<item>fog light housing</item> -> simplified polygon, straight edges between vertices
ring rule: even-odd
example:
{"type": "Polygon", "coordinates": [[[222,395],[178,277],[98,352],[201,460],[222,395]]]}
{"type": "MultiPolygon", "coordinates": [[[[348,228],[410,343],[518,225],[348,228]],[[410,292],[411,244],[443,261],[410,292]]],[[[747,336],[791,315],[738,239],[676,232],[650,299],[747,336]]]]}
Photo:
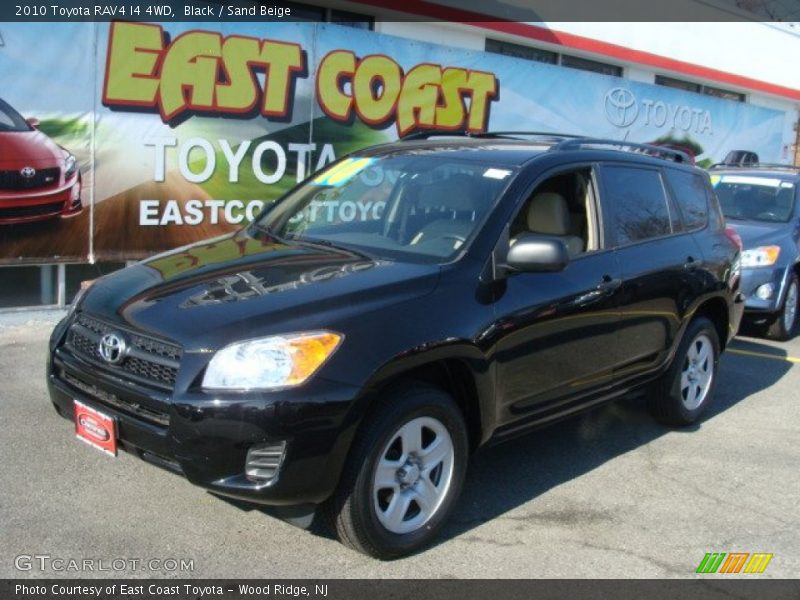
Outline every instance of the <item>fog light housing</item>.
{"type": "Polygon", "coordinates": [[[246,459],[245,472],[247,479],[255,483],[264,484],[269,482],[275,479],[277,475],[284,458],[286,446],[286,441],[277,441],[254,445],[248,451],[246,459]]]}
{"type": "Polygon", "coordinates": [[[771,283],[763,284],[756,289],[755,295],[760,299],[764,300],[768,300],[772,298],[774,294],[774,285],[771,283]]]}

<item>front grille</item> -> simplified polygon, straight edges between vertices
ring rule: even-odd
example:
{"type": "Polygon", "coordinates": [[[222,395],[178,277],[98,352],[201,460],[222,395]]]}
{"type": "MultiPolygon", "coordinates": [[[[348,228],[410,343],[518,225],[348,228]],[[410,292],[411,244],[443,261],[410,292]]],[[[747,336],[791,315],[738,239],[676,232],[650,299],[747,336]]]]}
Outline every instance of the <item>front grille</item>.
{"type": "Polygon", "coordinates": [[[139,333],[135,333],[91,317],[80,312],[70,327],[66,343],[67,348],[76,355],[89,361],[120,376],[143,384],[171,390],[175,385],[181,354],[180,347],[139,333]],[[127,354],[119,364],[112,364],[104,360],[99,349],[101,337],[109,333],[116,333],[126,340],[128,347],[127,354]]]}
{"type": "Polygon", "coordinates": [[[0,208],[0,219],[5,218],[21,218],[47,215],[52,214],[58,214],[64,207],[64,202],[51,203],[35,205],[4,208],[0,208]]]}
{"type": "Polygon", "coordinates": [[[163,382],[170,385],[174,385],[176,376],[177,369],[175,368],[134,357],[126,359],[125,368],[130,372],[149,380],[163,382]]]}
{"type": "Polygon", "coordinates": [[[32,177],[23,177],[21,170],[6,170],[0,171],[0,189],[5,190],[26,190],[46,187],[58,184],[60,175],[60,168],[37,169],[35,173],[32,177]]]}
{"type": "Polygon", "coordinates": [[[168,412],[146,407],[139,403],[119,396],[115,394],[102,389],[75,376],[65,371],[61,371],[61,379],[73,387],[83,392],[92,398],[102,403],[112,407],[154,423],[165,426],[169,425],[169,416],[168,412]]]}

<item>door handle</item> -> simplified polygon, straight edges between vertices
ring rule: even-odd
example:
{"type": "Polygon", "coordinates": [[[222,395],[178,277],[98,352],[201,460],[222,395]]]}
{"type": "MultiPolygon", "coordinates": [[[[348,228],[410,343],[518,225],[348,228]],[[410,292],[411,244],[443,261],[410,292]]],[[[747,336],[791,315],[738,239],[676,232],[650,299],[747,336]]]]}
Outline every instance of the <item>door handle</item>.
{"type": "Polygon", "coordinates": [[[603,292],[612,292],[619,288],[622,284],[622,278],[614,278],[609,275],[604,275],[601,282],[597,286],[597,290],[603,292]]]}
{"type": "Polygon", "coordinates": [[[688,256],[685,263],[684,264],[684,269],[688,270],[692,270],[696,268],[697,268],[698,264],[696,260],[693,256],[688,256]]]}

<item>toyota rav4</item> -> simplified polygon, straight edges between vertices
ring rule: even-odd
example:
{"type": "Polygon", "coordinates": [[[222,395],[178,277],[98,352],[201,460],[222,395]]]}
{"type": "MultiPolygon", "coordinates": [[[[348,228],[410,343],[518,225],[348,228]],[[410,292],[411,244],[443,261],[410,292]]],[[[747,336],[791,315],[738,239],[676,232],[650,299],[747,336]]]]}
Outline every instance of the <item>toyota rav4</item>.
{"type": "Polygon", "coordinates": [[[755,332],[786,342],[796,335],[799,323],[798,312],[800,305],[800,206],[797,199],[800,182],[800,169],[785,165],[770,165],[751,162],[744,166],[719,165],[711,170],[711,179],[726,219],[743,240],[741,291],[745,299],[744,322],[755,332]]]}
{"type": "Polygon", "coordinates": [[[389,558],[413,552],[432,540],[456,506],[471,452],[491,441],[499,441],[623,395],[645,392],[656,418],[675,427],[696,422],[709,406],[718,377],[718,359],[741,319],[737,237],[726,228],[707,174],[691,166],[683,152],[659,147],[603,140],[488,134],[458,137],[427,135],[364,150],[340,160],[296,187],[239,232],[164,253],[95,281],[52,333],[47,377],[52,401],[59,414],[74,421],[78,438],[114,456],[122,448],[216,493],[256,503],[319,509],[344,544],[376,557],[389,558]]]}

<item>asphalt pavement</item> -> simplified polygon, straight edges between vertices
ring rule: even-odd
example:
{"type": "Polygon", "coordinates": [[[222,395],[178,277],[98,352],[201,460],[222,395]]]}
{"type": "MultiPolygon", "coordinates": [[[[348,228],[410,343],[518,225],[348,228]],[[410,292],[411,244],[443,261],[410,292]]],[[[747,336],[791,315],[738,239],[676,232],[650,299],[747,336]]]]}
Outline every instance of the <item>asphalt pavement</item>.
{"type": "Polygon", "coordinates": [[[724,357],[714,404],[706,418],[693,428],[674,432],[655,423],[639,401],[617,402],[502,445],[480,451],[473,459],[464,492],[454,516],[436,545],[414,556],[384,563],[349,551],[323,532],[302,530],[260,510],[225,501],[132,456],[108,457],[75,439],[72,424],[56,415],[47,397],[44,375],[47,339],[57,316],[54,312],[0,314],[0,532],[0,577],[80,577],[372,578],[693,577],[706,552],[766,552],[774,555],[763,574],[746,577],[795,578],[800,570],[800,474],[799,465],[800,339],[783,344],[739,337],[724,357]]]}

